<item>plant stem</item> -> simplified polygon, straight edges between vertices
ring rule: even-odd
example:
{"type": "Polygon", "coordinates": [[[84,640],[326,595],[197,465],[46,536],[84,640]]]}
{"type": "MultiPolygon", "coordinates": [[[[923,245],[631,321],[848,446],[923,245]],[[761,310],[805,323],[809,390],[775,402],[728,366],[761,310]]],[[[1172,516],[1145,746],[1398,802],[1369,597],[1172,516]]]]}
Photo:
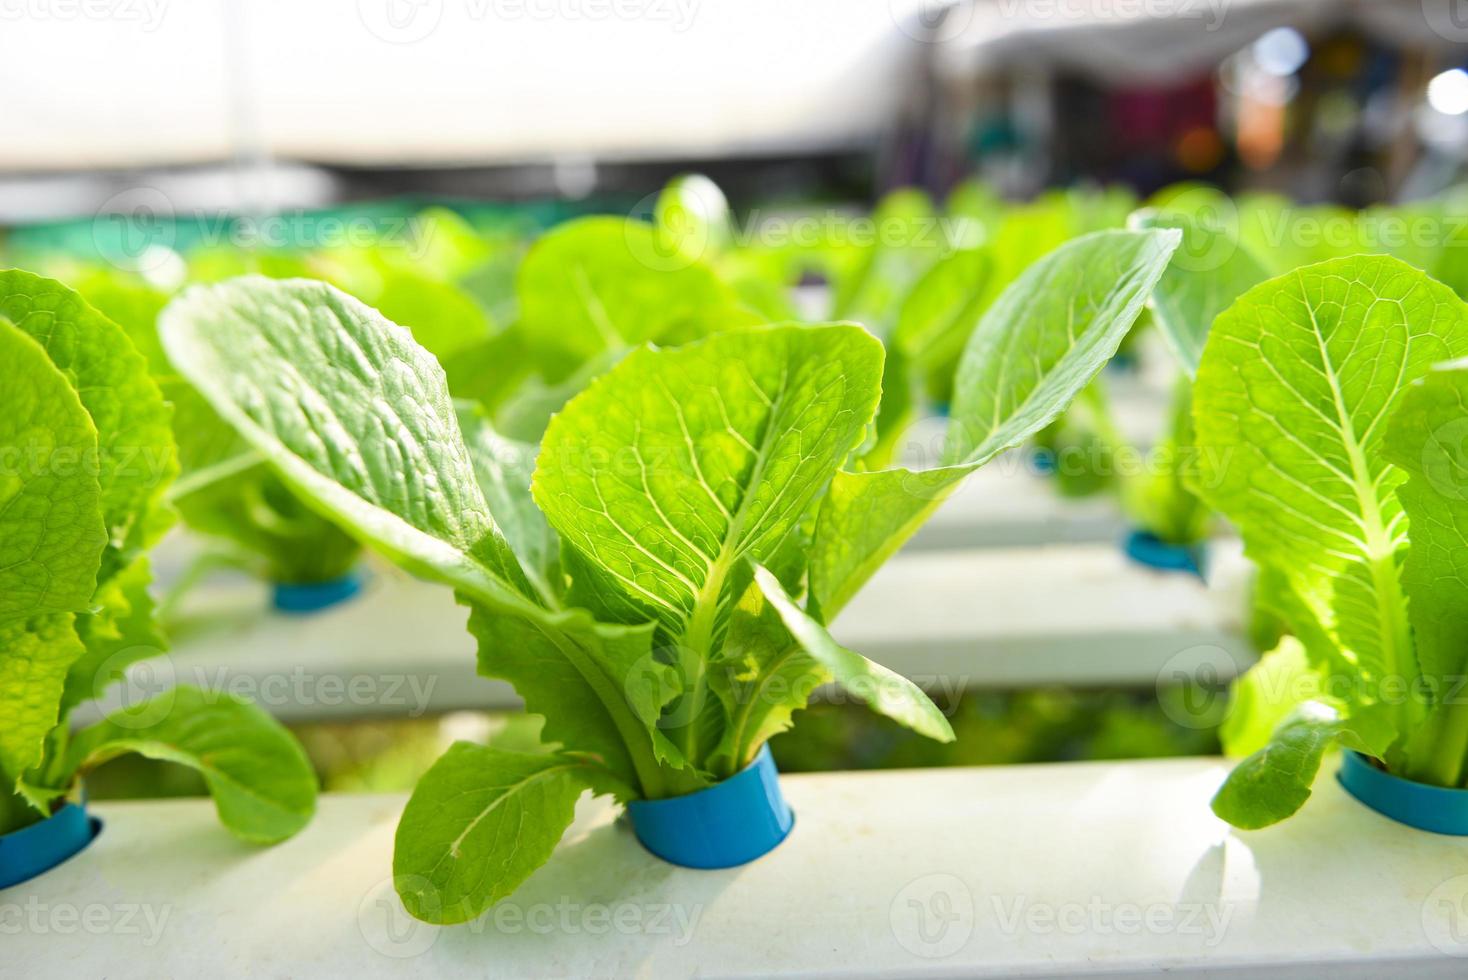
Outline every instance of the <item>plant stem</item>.
{"type": "Polygon", "coordinates": [[[1442,708],[1440,713],[1433,721],[1434,747],[1422,766],[1415,768],[1407,775],[1417,781],[1448,787],[1457,787],[1462,784],[1465,759],[1468,754],[1468,703],[1456,702],[1442,708]]]}
{"type": "Polygon", "coordinates": [[[728,570],[726,561],[722,557],[714,564],[695,602],[695,607],[684,637],[685,642],[694,655],[695,672],[689,696],[693,712],[687,723],[684,736],[684,755],[687,763],[696,766],[700,749],[698,742],[698,720],[707,692],[707,665],[710,658],[719,599],[728,570]]]}

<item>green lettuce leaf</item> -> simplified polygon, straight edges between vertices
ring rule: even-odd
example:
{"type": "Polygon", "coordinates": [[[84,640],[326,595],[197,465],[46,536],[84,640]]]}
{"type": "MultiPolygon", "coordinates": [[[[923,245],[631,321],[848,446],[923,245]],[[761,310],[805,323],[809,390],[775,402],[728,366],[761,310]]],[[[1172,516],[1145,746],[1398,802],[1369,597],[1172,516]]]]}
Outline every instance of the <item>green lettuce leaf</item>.
{"type": "Polygon", "coordinates": [[[47,735],[59,722],[59,705],[69,669],[86,651],[76,633],[71,613],[41,614],[28,620],[13,620],[0,624],[0,708],[3,712],[4,724],[0,726],[0,793],[9,793],[25,773],[43,761],[47,735]]]}
{"type": "Polygon", "coordinates": [[[0,361],[7,365],[7,379],[0,391],[0,521],[0,718],[0,795],[8,799],[22,774],[42,760],[47,733],[57,724],[68,670],[85,653],[74,627],[72,613],[89,609],[107,538],[96,466],[97,430],[75,390],[36,340],[0,319],[0,361]]]}
{"type": "Polygon", "coordinates": [[[707,666],[726,633],[729,611],[749,580],[744,560],[770,561],[780,550],[838,466],[859,443],[876,407],[882,368],[881,343],[855,326],[784,326],[721,334],[677,349],[636,351],[567,405],[547,430],[534,478],[533,495],[560,536],[577,553],[575,601],[632,623],[654,620],[661,625],[669,656],[684,667],[684,701],[676,723],[665,724],[681,752],[658,740],[660,759],[675,764],[701,760],[722,726],[717,699],[708,697],[707,666]]]}
{"type": "Polygon", "coordinates": [[[497,750],[465,742],[456,742],[419,781],[404,811],[396,832],[393,867],[395,886],[408,911],[420,920],[445,925],[470,920],[510,893],[547,860],[574,817],[575,800],[604,781],[592,765],[575,758],[497,750]]]}
{"type": "Polygon", "coordinates": [[[932,396],[940,402],[949,402],[954,368],[969,337],[984,311],[998,293],[995,287],[996,261],[991,251],[984,248],[970,248],[957,251],[941,260],[928,270],[903,300],[890,344],[903,353],[926,379],[932,396]]]}
{"type": "Polygon", "coordinates": [[[1140,232],[1103,231],[1067,243],[1033,265],[993,302],[970,337],[960,364],[942,466],[920,471],[898,468],[860,473],[838,472],[820,509],[811,559],[812,611],[828,622],[967,475],[1003,451],[1017,445],[1051,422],[1100,370],[1135,321],[1181,236],[1174,230],[1140,232]]]}
{"type": "Polygon", "coordinates": [[[794,712],[805,707],[814,691],[832,679],[830,672],[791,635],[777,610],[753,581],[732,612],[726,641],[709,670],[709,689],[722,703],[727,722],[710,757],[710,769],[728,778],[744,768],[768,739],[790,728],[794,712]]]}
{"type": "Polygon", "coordinates": [[[475,407],[460,404],[458,416],[460,427],[472,460],[475,473],[489,509],[532,584],[548,604],[555,605],[563,595],[564,585],[560,562],[560,541],[532,499],[530,488],[538,447],[501,436],[475,407]]]}
{"type": "Polygon", "coordinates": [[[1228,713],[1218,732],[1225,752],[1230,757],[1246,757],[1264,748],[1277,728],[1299,704],[1318,698],[1322,693],[1322,678],[1312,666],[1303,646],[1295,637],[1287,636],[1232,684],[1228,713]]]}
{"type": "Polygon", "coordinates": [[[1211,802],[1214,813],[1232,825],[1244,829],[1257,829],[1274,824],[1298,811],[1311,794],[1311,787],[1324,754],[1340,732],[1341,714],[1339,707],[1322,700],[1311,700],[1297,706],[1274,731],[1267,745],[1239,763],[1226,779],[1211,802]]]}
{"type": "Polygon", "coordinates": [[[1408,474],[1408,480],[1396,489],[1397,495],[1410,521],[1411,546],[1403,564],[1402,581],[1411,601],[1410,616],[1417,655],[1423,674],[1440,683],[1463,675],[1468,664],[1468,452],[1468,361],[1434,369],[1405,391],[1388,427],[1384,451],[1389,460],[1408,474]]]}
{"type": "Polygon", "coordinates": [[[0,501],[0,624],[44,614],[86,610],[92,596],[108,531],[102,516],[102,495],[96,470],[97,429],[74,389],[36,340],[0,319],[0,361],[7,365],[7,378],[0,395],[0,501]]]}
{"type": "Polygon", "coordinates": [[[1246,291],[1269,277],[1266,269],[1229,230],[1196,217],[1176,213],[1145,211],[1134,214],[1131,223],[1136,228],[1175,228],[1183,233],[1181,244],[1153,291],[1151,302],[1156,323],[1189,378],[1195,377],[1208,332],[1215,318],[1246,291]]]}
{"type": "Polygon", "coordinates": [[[1213,522],[1213,514],[1189,488],[1187,482],[1195,457],[1190,383],[1181,379],[1175,386],[1172,405],[1164,437],[1149,453],[1150,464],[1144,472],[1123,482],[1124,501],[1129,514],[1137,525],[1168,543],[1186,546],[1193,545],[1206,539],[1213,522]]]}
{"type": "Polygon", "coordinates": [[[716,183],[704,175],[694,173],[680,175],[670,180],[656,200],[653,213],[653,223],[659,234],[682,254],[696,260],[714,260],[729,247],[733,236],[732,218],[728,201],[716,183]]]}
{"type": "Polygon", "coordinates": [[[109,686],[122,678],[126,668],[132,664],[162,654],[167,648],[167,641],[153,619],[155,604],[149,593],[152,575],[146,555],[136,558],[109,581],[99,586],[92,611],[77,617],[76,627],[86,653],[70,665],[60,706],[60,719],[64,721],[72,709],[84,701],[101,697],[109,686]]]}
{"type": "Polygon", "coordinates": [[[857,446],[875,410],[883,359],[881,344],[855,326],[785,327],[726,333],[675,350],[639,350],[593,384],[554,419],[546,434],[534,481],[534,496],[561,537],[583,554],[672,637],[699,652],[709,651],[732,594],[736,568],[745,557],[764,562],[774,555],[841,462],[857,446]]]}
{"type": "Polygon", "coordinates": [[[1461,785],[1468,748],[1468,710],[1460,690],[1468,665],[1468,452],[1468,361],[1437,367],[1405,392],[1388,428],[1385,450],[1388,458],[1410,476],[1396,491],[1410,523],[1411,545],[1402,568],[1402,583],[1409,599],[1409,613],[1417,661],[1434,694],[1435,715],[1422,741],[1411,747],[1408,774],[1413,778],[1448,786],[1461,785]]]}
{"type": "MultiPolygon", "coordinates": [[[[1353,693],[1352,714],[1376,699],[1374,689],[1388,679],[1412,681],[1417,671],[1399,566],[1407,543],[1407,522],[1396,493],[1405,475],[1388,461],[1384,448],[1386,424],[1408,385],[1436,362],[1468,353],[1468,309],[1450,290],[1394,259],[1379,256],[1358,256],[1309,266],[1254,287],[1216,320],[1206,345],[1195,388],[1194,409],[1203,468],[1194,476],[1197,493],[1239,527],[1250,557],[1280,572],[1303,607],[1363,681],[1353,693]]],[[[1424,705],[1411,698],[1394,709],[1399,732],[1421,720],[1424,705]]]]}
{"type": "Polygon", "coordinates": [[[881,714],[929,738],[942,742],[952,742],[955,736],[947,719],[922,690],[906,678],[838,644],[822,625],[810,616],[789,596],[776,578],[768,569],[757,567],[754,574],[759,589],[781,618],[786,629],[810,658],[826,669],[840,687],[881,714]]]}
{"type": "Polygon", "coordinates": [[[411,568],[512,607],[525,607],[529,585],[483,501],[440,366],[405,330],[337,289],[320,282],[245,277],[187,291],[166,308],[159,324],[164,345],[176,367],[251,446],[266,457],[289,486],[346,529],[411,568]]]}
{"type": "Polygon", "coordinates": [[[160,537],[167,524],[154,514],[178,468],[173,449],[170,412],[159,388],[148,373],[147,363],[122,328],[89,306],[78,294],[57,282],[19,270],[0,271],[0,314],[40,343],[56,368],[69,378],[95,424],[98,440],[90,465],[95,467],[109,539],[100,574],[103,580],[160,537]]]}
{"type": "Polygon", "coordinates": [[[684,253],[678,243],[665,240],[651,224],[598,215],[567,222],[540,238],[527,254],[517,274],[516,291],[520,304],[521,326],[549,381],[556,382],[587,360],[603,352],[631,347],[648,341],[672,343],[705,334],[707,319],[738,305],[734,294],[705,262],[684,253]]]}
{"type": "Polygon", "coordinates": [[[103,720],[76,733],[67,750],[67,769],[82,774],[119,755],[134,752],[149,758],[181,764],[200,772],[213,797],[220,820],[237,837],[255,843],[273,843],[293,835],[308,823],[315,809],[317,784],[315,775],[301,747],[283,726],[260,708],[226,695],[212,696],[194,687],[177,687],[133,707],[113,713],[103,720]]]}
{"type": "Polygon", "coordinates": [[[836,268],[833,285],[832,319],[859,321],[881,336],[891,333],[902,302],[921,277],[959,243],[950,241],[927,193],[913,188],[902,188],[885,195],[875,206],[870,220],[874,233],[859,234],[860,226],[853,223],[838,238],[847,253],[836,268]]]}

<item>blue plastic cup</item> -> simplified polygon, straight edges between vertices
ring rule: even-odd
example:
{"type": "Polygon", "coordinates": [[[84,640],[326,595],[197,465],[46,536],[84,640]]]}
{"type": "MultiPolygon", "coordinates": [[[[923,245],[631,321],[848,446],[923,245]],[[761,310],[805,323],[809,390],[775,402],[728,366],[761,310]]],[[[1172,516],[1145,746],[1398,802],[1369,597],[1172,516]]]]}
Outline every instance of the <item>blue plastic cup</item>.
{"type": "Polygon", "coordinates": [[[346,601],[359,593],[364,585],[364,576],[360,571],[354,570],[342,576],[322,582],[297,584],[285,583],[275,583],[273,593],[273,606],[278,611],[290,614],[307,614],[321,611],[346,601]]]}
{"type": "Polygon", "coordinates": [[[751,764],[731,778],[706,789],[684,796],[628,803],[627,811],[637,838],[647,850],[671,864],[698,869],[717,869],[743,865],[771,851],[783,841],[793,827],[794,817],[780,790],[777,771],[768,747],[764,745],[751,764]]]}
{"type": "Polygon", "coordinates": [[[88,817],[84,803],[68,803],[49,818],[0,837],[0,888],[6,888],[29,880],[59,865],[85,848],[101,831],[101,821],[88,817]]]}
{"type": "Polygon", "coordinates": [[[1188,572],[1202,578],[1205,574],[1207,553],[1205,544],[1187,546],[1167,543],[1150,532],[1140,529],[1132,529],[1123,543],[1123,549],[1128,558],[1139,564],[1159,570],[1188,572]]]}
{"type": "Polygon", "coordinates": [[[1344,755],[1337,779],[1349,793],[1370,808],[1398,822],[1419,829],[1445,835],[1468,836],[1468,789],[1446,788],[1404,779],[1378,768],[1359,752],[1347,751],[1344,755]]]}

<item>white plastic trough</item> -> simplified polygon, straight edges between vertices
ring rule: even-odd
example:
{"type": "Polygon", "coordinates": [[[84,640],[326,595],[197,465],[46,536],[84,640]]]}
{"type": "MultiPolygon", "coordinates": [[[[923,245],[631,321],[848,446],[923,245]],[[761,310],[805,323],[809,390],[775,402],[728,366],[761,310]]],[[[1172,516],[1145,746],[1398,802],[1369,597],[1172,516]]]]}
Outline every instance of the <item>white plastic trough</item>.
{"type": "Polygon", "coordinates": [[[1211,816],[1207,803],[1227,768],[1217,759],[790,776],[783,781],[798,820],[790,838],[767,857],[741,868],[712,872],[677,869],[648,856],[603,801],[586,801],[553,860],[492,912],[468,925],[436,929],[408,918],[391,889],[390,854],[403,797],[326,797],[309,829],[273,849],[254,849],[228,838],[205,801],[114,803],[94,807],[107,826],[89,850],[56,870],[0,894],[0,975],[7,978],[204,976],[421,977],[1158,977],[1462,977],[1468,970],[1468,885],[1462,841],[1397,826],[1352,800],[1323,772],[1314,797],[1295,819],[1261,832],[1235,832],[1211,816]]]}
{"type": "Polygon", "coordinates": [[[1056,492],[1053,479],[1035,472],[1021,457],[1010,455],[975,473],[955,492],[905,546],[906,552],[1077,543],[1105,543],[1118,547],[1129,527],[1118,503],[1111,495],[1069,499],[1056,492]]]}
{"type": "MultiPolygon", "coordinates": [[[[1132,564],[1113,545],[906,552],[885,566],[842,614],[833,628],[839,641],[941,693],[969,687],[1009,687],[1047,684],[1151,686],[1175,664],[1191,670],[1201,656],[1225,678],[1253,657],[1241,634],[1243,561],[1234,545],[1218,547],[1210,586],[1187,574],[1155,572],[1132,564]]],[[[265,586],[239,577],[203,587],[187,603],[195,625],[177,633],[171,654],[138,666],[127,689],[115,690],[106,705],[144,695],[175,682],[248,697],[287,721],[379,715],[414,716],[462,709],[519,707],[511,687],[475,674],[475,646],[464,627],[468,612],[454,603],[450,590],[380,567],[361,596],[334,609],[304,617],[269,613],[265,586]]]]}

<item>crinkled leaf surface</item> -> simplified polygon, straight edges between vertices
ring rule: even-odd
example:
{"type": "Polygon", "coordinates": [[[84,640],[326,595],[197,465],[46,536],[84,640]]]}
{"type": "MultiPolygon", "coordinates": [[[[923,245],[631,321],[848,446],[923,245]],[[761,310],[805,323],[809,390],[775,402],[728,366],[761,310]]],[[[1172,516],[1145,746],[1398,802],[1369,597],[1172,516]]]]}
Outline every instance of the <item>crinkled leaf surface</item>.
{"type": "Polygon", "coordinates": [[[102,509],[102,496],[94,465],[97,442],[96,428],[74,389],[35,339],[0,319],[0,359],[7,367],[6,383],[0,387],[0,511],[0,719],[0,793],[7,796],[23,772],[40,761],[47,732],[57,723],[67,671],[84,652],[70,613],[89,608],[107,536],[102,509]]]}
{"type": "Polygon", "coordinates": [[[534,480],[534,494],[555,529],[674,637],[701,652],[711,649],[715,623],[737,565],[744,557],[768,561],[860,438],[876,407],[882,366],[881,344],[856,326],[785,327],[724,333],[678,349],[636,351],[570,403],[548,428],[534,480]]]}
{"type": "Polygon", "coordinates": [[[231,426],[274,465],[285,481],[347,528],[409,566],[514,605],[525,578],[483,502],[440,367],[407,331],[339,290],[319,282],[245,277],[185,292],[165,310],[160,324],[164,345],[174,363],[231,426]]]}
{"type": "Polygon", "coordinates": [[[0,726],[0,792],[8,793],[27,770],[42,762],[46,735],[59,721],[59,707],[68,671],[85,651],[74,627],[72,613],[41,614],[28,620],[11,620],[0,624],[0,716],[5,720],[0,726]]]}
{"type": "Polygon", "coordinates": [[[0,319],[0,360],[8,368],[4,386],[0,388],[0,537],[0,622],[87,608],[95,588],[101,554],[108,538],[102,515],[102,496],[94,464],[98,432],[74,389],[36,340],[0,319]]]}
{"type": "Polygon", "coordinates": [[[150,376],[145,358],[134,346],[123,329],[87,304],[77,293],[54,281],[19,270],[0,271],[0,314],[39,342],[55,366],[70,380],[97,429],[96,453],[84,462],[95,467],[110,542],[100,572],[104,579],[157,538],[166,526],[152,514],[179,468],[174,453],[169,409],[156,382],[150,376]]]}

